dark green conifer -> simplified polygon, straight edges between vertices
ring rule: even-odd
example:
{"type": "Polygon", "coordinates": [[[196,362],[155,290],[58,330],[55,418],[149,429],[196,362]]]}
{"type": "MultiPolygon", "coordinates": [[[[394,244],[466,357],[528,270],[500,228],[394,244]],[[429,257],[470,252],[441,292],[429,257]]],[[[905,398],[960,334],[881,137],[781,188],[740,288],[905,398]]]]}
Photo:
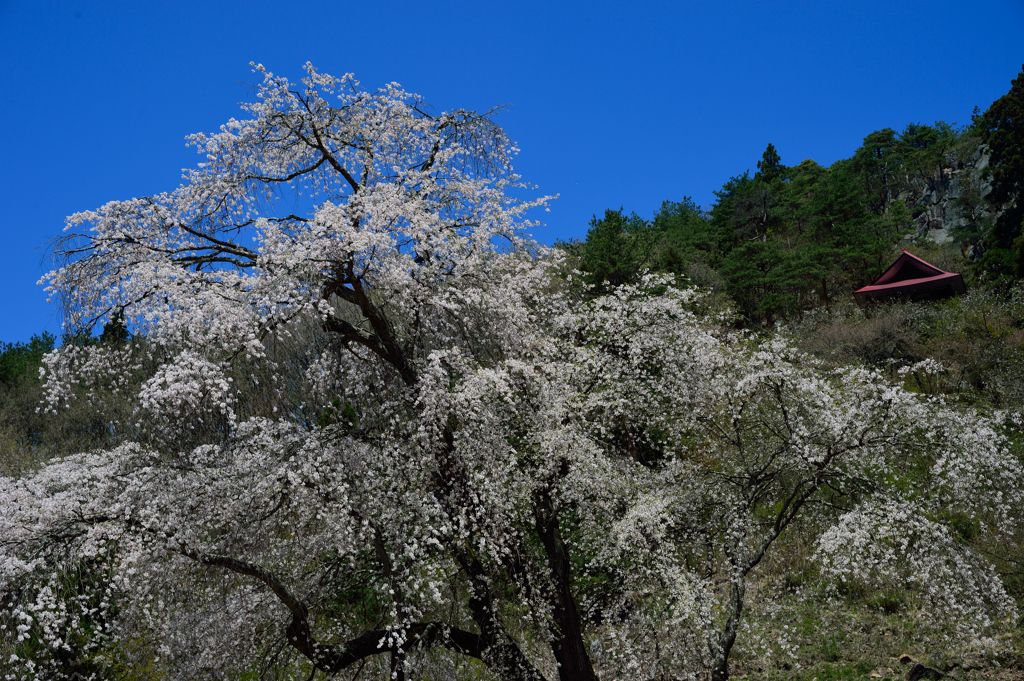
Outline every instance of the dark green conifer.
{"type": "Polygon", "coordinates": [[[757,162],[758,171],[755,175],[755,180],[761,180],[767,184],[781,177],[784,171],[784,167],[781,163],[781,159],[772,143],[769,143],[762,157],[762,160],[757,162]]]}
{"type": "Polygon", "coordinates": [[[1024,126],[1024,66],[1022,71],[1011,83],[1010,91],[995,101],[981,118],[980,123],[991,152],[989,173],[992,181],[992,188],[988,198],[991,204],[1006,207],[1004,212],[998,219],[992,232],[987,240],[989,248],[986,259],[997,269],[1012,267],[1016,276],[1024,276],[1024,249],[1020,245],[1021,232],[1024,221],[1024,126]]]}

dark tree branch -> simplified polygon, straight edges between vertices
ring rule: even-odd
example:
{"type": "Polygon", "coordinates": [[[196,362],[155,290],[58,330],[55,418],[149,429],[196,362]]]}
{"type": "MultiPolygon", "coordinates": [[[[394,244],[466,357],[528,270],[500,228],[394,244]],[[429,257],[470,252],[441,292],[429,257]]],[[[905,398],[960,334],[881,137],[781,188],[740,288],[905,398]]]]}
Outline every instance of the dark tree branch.
{"type": "Polygon", "coordinates": [[[202,553],[183,546],[180,551],[183,555],[204,565],[225,568],[233,572],[253,577],[267,585],[292,613],[293,617],[305,620],[308,616],[308,610],[304,603],[282,582],[271,572],[259,566],[243,561],[225,556],[202,553]]]}
{"type": "Polygon", "coordinates": [[[298,177],[311,173],[318,169],[327,159],[323,157],[313,165],[309,167],[298,170],[282,177],[278,177],[255,175],[248,175],[243,179],[277,183],[287,182],[298,177]]]}
{"type": "Polygon", "coordinates": [[[400,350],[396,351],[394,347],[389,348],[383,343],[378,335],[359,328],[347,321],[329,315],[324,322],[325,328],[330,332],[340,335],[343,340],[364,346],[398,371],[406,385],[414,385],[417,379],[417,374],[410,364],[405,360],[400,350]]]}
{"type": "Polygon", "coordinates": [[[286,630],[287,642],[310,661],[316,668],[328,674],[333,674],[355,663],[371,656],[398,651],[402,652],[439,645],[464,655],[484,660],[484,653],[479,635],[436,622],[414,623],[408,626],[390,630],[371,630],[342,644],[328,645],[317,642],[311,634],[308,622],[308,608],[282,581],[265,568],[243,561],[225,556],[207,554],[183,547],[179,550],[183,555],[203,565],[223,568],[236,573],[252,577],[268,586],[292,613],[292,620],[286,630]],[[388,645],[392,641],[401,641],[400,645],[388,645]]]}
{"type": "Polygon", "coordinates": [[[228,241],[222,241],[192,228],[184,224],[179,223],[177,226],[184,231],[192,235],[210,242],[222,248],[224,252],[255,261],[258,257],[256,253],[245,247],[228,241]]]}

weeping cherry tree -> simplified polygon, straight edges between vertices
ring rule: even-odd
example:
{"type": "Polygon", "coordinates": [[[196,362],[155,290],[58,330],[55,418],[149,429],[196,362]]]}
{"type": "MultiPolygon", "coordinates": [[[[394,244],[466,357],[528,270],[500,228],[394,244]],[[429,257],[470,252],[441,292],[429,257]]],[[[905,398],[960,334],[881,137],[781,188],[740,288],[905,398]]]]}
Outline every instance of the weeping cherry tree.
{"type": "Polygon", "coordinates": [[[135,386],[130,437],[114,448],[56,460],[21,478],[0,478],[0,591],[14,678],[101,678],[127,673],[163,678],[309,678],[357,669],[376,678],[639,679],[727,678],[752,579],[786,532],[813,533],[823,574],[838,580],[888,580],[916,590],[922,609],[953,622],[966,639],[982,643],[1015,609],[991,565],[957,534],[965,519],[992,537],[1018,532],[1021,470],[996,422],[902,391],[869,370],[826,372],[780,342],[759,342],[700,315],[700,292],[658,277],[585,297],[565,255],[528,240],[529,213],[549,200],[515,198],[531,190],[511,169],[516,149],[488,112],[435,112],[396,84],[367,91],[350,75],[335,79],[308,66],[299,84],[254,66],[262,81],[244,119],[190,139],[205,160],[173,191],[71,215],[47,283],[72,330],[123,319],[134,338],[119,344],[66,344],[45,358],[45,409],[55,411],[135,386]],[[280,361],[281,343],[302,361],[280,361]]]}

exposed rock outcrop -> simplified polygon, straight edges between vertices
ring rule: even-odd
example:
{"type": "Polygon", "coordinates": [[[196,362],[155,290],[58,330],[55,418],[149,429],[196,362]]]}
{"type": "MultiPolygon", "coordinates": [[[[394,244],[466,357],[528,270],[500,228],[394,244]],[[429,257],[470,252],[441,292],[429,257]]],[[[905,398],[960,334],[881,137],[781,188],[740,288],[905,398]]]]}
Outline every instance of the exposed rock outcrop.
{"type": "Polygon", "coordinates": [[[988,167],[990,154],[986,145],[978,144],[971,150],[971,144],[956,146],[944,156],[941,168],[937,168],[930,178],[909,178],[909,184],[900,196],[912,209],[917,231],[913,238],[927,238],[937,243],[944,243],[952,240],[955,229],[974,231],[978,226],[993,222],[998,213],[985,199],[991,191],[991,181],[983,171],[988,167]]]}

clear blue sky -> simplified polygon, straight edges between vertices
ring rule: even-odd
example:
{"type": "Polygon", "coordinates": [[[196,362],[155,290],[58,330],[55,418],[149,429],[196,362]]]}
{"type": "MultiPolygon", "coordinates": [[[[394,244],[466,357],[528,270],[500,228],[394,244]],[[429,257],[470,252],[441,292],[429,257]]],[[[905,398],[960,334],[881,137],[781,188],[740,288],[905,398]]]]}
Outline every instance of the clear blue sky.
{"type": "Polygon", "coordinates": [[[1006,92],[1024,62],[1024,0],[961,2],[858,1],[583,2],[301,2],[141,2],[0,0],[0,233],[0,341],[22,341],[44,329],[60,335],[60,318],[36,283],[43,271],[41,245],[62,229],[65,215],[107,202],[172,189],[197,158],[182,142],[186,134],[217,129],[249,95],[250,61],[262,62],[276,73],[298,78],[307,59],[327,73],[353,72],[369,88],[394,80],[422,95],[439,110],[513,105],[499,120],[522,149],[516,169],[545,193],[561,194],[535,234],[541,241],[584,236],[591,216],[617,206],[650,217],[662,201],[690,196],[706,206],[725,179],[754,167],[768,142],[774,143],[786,165],[811,157],[824,165],[850,155],[867,133],[884,127],[903,128],[908,122],[967,122],[975,104],[983,108],[1006,92]]]}

